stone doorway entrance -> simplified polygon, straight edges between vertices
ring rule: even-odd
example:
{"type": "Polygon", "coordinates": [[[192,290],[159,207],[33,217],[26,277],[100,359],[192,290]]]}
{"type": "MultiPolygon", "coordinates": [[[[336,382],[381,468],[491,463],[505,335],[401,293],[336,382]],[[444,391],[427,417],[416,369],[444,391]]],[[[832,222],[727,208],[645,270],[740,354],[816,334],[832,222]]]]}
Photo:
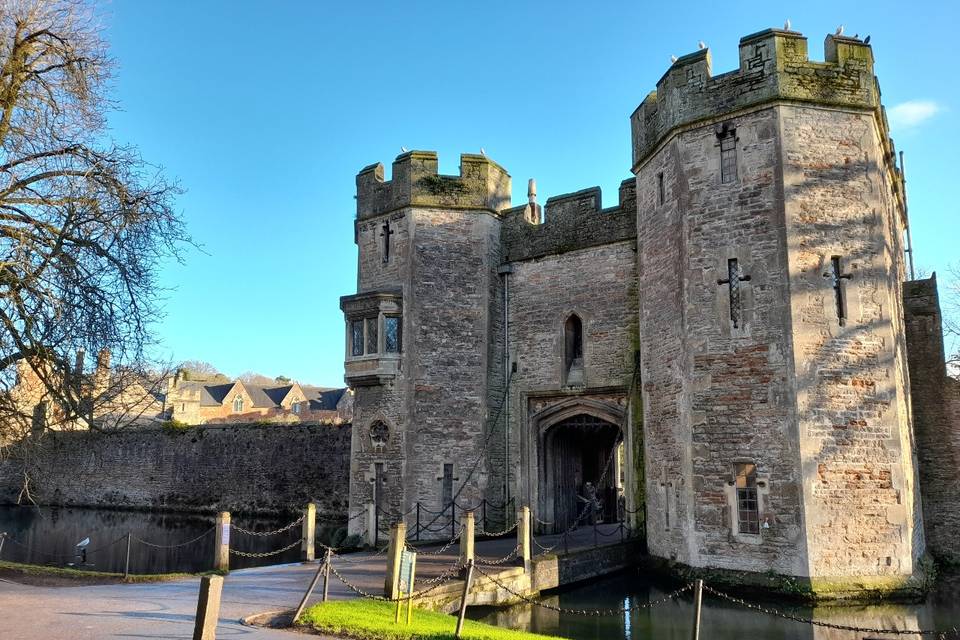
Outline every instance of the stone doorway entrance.
{"type": "Polygon", "coordinates": [[[579,414],[564,419],[549,428],[544,437],[544,477],[545,500],[552,509],[552,522],[549,528],[558,533],[568,530],[580,516],[579,525],[592,524],[589,505],[591,494],[595,494],[597,505],[596,520],[610,522],[617,520],[619,497],[618,481],[619,473],[617,450],[622,438],[619,426],[608,421],[589,414],[579,414]]]}

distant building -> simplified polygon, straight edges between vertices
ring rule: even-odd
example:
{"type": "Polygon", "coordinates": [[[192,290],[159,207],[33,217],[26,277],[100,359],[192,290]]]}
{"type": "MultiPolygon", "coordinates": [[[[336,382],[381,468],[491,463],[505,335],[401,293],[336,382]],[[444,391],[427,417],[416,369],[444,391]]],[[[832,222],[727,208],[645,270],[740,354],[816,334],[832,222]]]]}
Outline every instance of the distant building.
{"type": "Polygon", "coordinates": [[[163,398],[156,383],[135,372],[125,368],[111,369],[111,353],[105,349],[98,352],[95,369],[90,373],[84,373],[84,351],[77,352],[75,364],[66,374],[54,373],[49,365],[23,360],[18,361],[16,382],[10,392],[13,407],[29,422],[32,429],[73,430],[87,430],[93,423],[97,428],[106,429],[147,425],[159,422],[163,408],[163,398]],[[46,376],[71,378],[62,387],[74,389],[76,407],[68,409],[61,398],[54,398],[40,377],[44,371],[46,376]]]}
{"type": "Polygon", "coordinates": [[[240,381],[201,380],[191,379],[185,371],[179,371],[167,381],[163,411],[165,418],[188,424],[204,424],[273,421],[278,422],[318,422],[343,423],[352,420],[352,391],[344,388],[335,389],[307,386],[295,383],[272,386],[254,384],[240,381]]]}

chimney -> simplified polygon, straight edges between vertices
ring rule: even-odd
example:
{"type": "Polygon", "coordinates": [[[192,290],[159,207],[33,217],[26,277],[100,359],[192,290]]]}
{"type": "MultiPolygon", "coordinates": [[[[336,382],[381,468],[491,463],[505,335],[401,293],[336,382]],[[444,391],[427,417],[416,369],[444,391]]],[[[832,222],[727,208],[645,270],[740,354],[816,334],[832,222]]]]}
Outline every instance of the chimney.
{"type": "Polygon", "coordinates": [[[76,353],[75,366],[74,373],[78,376],[82,376],[84,368],[85,352],[84,348],[79,348],[76,353]]]}

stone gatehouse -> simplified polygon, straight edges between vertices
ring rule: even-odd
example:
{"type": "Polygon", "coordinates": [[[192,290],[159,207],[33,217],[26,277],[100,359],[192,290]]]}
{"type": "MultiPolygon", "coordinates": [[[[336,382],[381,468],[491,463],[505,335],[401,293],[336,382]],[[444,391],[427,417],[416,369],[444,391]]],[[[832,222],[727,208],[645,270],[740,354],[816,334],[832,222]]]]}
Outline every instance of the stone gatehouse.
{"type": "Polygon", "coordinates": [[[542,208],[531,180],[527,205],[512,207],[510,174],[484,155],[461,155],[460,176],[439,175],[436,153],[412,150],[396,158],[388,181],[381,163],[364,168],[357,177],[358,293],[340,299],[346,322],[346,382],[356,389],[350,479],[351,528],[362,533],[369,504],[395,520],[419,505],[444,514],[450,503],[507,502],[530,505],[545,530],[563,531],[578,519],[589,482],[608,516],[619,509],[644,527],[650,554],[694,567],[770,572],[807,579],[814,588],[857,576],[862,584],[896,587],[916,575],[925,546],[912,420],[902,292],[907,221],[902,177],[882,106],[870,46],[855,38],[827,36],[824,62],[809,61],[806,38],[794,31],[768,30],[741,39],[739,70],[713,76],[707,48],[676,60],[631,116],[634,177],[622,182],[616,202],[604,208],[599,187],[550,198],[542,208]]]}

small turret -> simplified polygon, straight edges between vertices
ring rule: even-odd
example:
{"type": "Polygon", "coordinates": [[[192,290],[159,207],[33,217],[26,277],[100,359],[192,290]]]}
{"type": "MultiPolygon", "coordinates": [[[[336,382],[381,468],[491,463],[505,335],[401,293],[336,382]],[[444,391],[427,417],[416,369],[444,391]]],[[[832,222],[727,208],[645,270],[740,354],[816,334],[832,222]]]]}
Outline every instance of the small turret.
{"type": "Polygon", "coordinates": [[[483,155],[462,154],[460,158],[460,176],[439,175],[437,153],[430,151],[409,151],[398,156],[393,164],[392,180],[385,182],[383,164],[377,163],[366,167],[357,175],[357,219],[362,220],[409,206],[421,206],[454,209],[482,209],[497,213],[509,206],[511,198],[511,178],[504,168],[483,155]]]}

